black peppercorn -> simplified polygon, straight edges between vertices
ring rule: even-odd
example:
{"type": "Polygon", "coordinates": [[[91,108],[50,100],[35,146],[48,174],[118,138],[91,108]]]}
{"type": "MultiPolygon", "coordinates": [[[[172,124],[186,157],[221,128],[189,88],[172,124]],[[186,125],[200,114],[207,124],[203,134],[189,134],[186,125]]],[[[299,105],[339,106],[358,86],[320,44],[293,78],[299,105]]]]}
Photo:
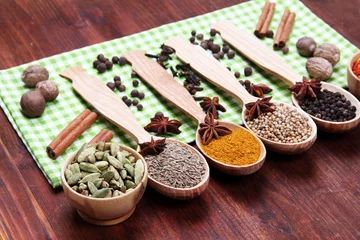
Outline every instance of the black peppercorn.
{"type": "Polygon", "coordinates": [[[204,36],[203,34],[199,34],[195,37],[199,40],[203,40],[204,36]]]}
{"type": "Polygon", "coordinates": [[[140,99],[143,99],[145,96],[145,94],[141,92],[139,92],[137,97],[140,99]]]}
{"type": "Polygon", "coordinates": [[[285,46],[285,47],[282,48],[283,55],[284,54],[288,54],[289,50],[289,48],[285,46]]]}
{"type": "Polygon", "coordinates": [[[132,84],[133,84],[134,87],[137,87],[139,85],[139,81],[137,80],[133,80],[132,84]]]}
{"type": "Polygon", "coordinates": [[[113,65],[114,64],[110,61],[107,61],[105,62],[107,69],[112,69],[113,65]]]}
{"type": "Polygon", "coordinates": [[[118,89],[120,92],[124,92],[126,89],[125,85],[120,85],[118,89]]]}
{"type": "Polygon", "coordinates": [[[94,62],[93,60],[93,67],[96,68],[100,63],[100,61],[99,60],[95,60],[94,62]]]}
{"type": "Polygon", "coordinates": [[[214,44],[213,41],[207,40],[208,49],[212,50],[211,49],[212,45],[214,44]]]}
{"type": "Polygon", "coordinates": [[[115,83],[113,82],[108,82],[107,85],[113,92],[115,89],[115,83]]]}
{"type": "Polygon", "coordinates": [[[138,110],[141,111],[143,110],[143,108],[142,104],[138,104],[137,107],[138,110]]]}
{"type": "Polygon", "coordinates": [[[190,39],[189,39],[191,43],[194,43],[195,41],[195,37],[190,37],[190,39]]]}
{"type": "Polygon", "coordinates": [[[102,60],[100,59],[105,59],[105,58],[103,54],[98,54],[97,58],[100,62],[102,60]]]}
{"type": "Polygon", "coordinates": [[[233,59],[235,56],[235,52],[233,51],[229,51],[227,54],[228,59],[233,59]]]}
{"type": "Polygon", "coordinates": [[[123,96],[122,99],[124,101],[129,98],[127,96],[123,96]]]}
{"type": "Polygon", "coordinates": [[[115,76],[113,80],[115,81],[113,82],[121,82],[121,80],[120,76],[115,76]]]}
{"type": "Polygon", "coordinates": [[[220,55],[218,53],[214,53],[216,54],[212,54],[214,55],[212,56],[218,60],[220,59],[220,55]]]}
{"type": "Polygon", "coordinates": [[[244,75],[247,76],[251,76],[252,74],[252,68],[250,67],[246,67],[244,70],[244,75]]]}
{"type": "Polygon", "coordinates": [[[115,56],[112,57],[112,62],[115,64],[119,62],[119,57],[115,56]]]}
{"type": "Polygon", "coordinates": [[[200,46],[206,50],[208,49],[208,41],[206,40],[204,41],[202,41],[200,46]]]}
{"type": "Polygon", "coordinates": [[[267,30],[266,35],[267,38],[273,38],[274,34],[275,33],[271,30],[267,30]]]}
{"type": "Polygon", "coordinates": [[[119,65],[122,66],[126,64],[127,64],[127,59],[124,57],[120,57],[119,60],[119,65]]]}
{"type": "Polygon", "coordinates": [[[214,53],[218,53],[220,50],[220,46],[216,44],[212,44],[211,48],[210,48],[213,54],[214,53]]]}
{"type": "Polygon", "coordinates": [[[214,36],[218,33],[217,32],[215,29],[211,29],[210,31],[210,35],[213,36],[214,36]]]}
{"type": "Polygon", "coordinates": [[[132,72],[131,75],[132,78],[136,78],[137,76],[136,72],[132,72]]]}
{"type": "Polygon", "coordinates": [[[138,90],[135,89],[130,92],[132,93],[130,93],[132,97],[138,97],[138,93],[139,94],[138,90]]]}
{"type": "Polygon", "coordinates": [[[115,84],[116,89],[118,89],[118,91],[121,84],[121,82],[120,81],[116,81],[115,84]]]}
{"type": "Polygon", "coordinates": [[[135,99],[132,101],[132,103],[134,106],[138,105],[138,101],[139,100],[135,99]]]}
{"type": "Polygon", "coordinates": [[[190,92],[191,95],[195,95],[197,91],[195,90],[197,89],[191,89],[190,92]]]}
{"type": "Polygon", "coordinates": [[[195,36],[196,35],[196,31],[194,30],[192,30],[191,33],[192,36],[195,36]]]}
{"type": "Polygon", "coordinates": [[[251,82],[249,80],[245,80],[244,84],[246,88],[250,87],[251,82]]]}
{"type": "Polygon", "coordinates": [[[99,63],[96,68],[97,68],[98,72],[100,73],[104,73],[105,72],[107,68],[105,63],[99,63]]]}
{"type": "Polygon", "coordinates": [[[224,55],[224,53],[220,51],[219,53],[218,53],[221,59],[224,58],[225,53],[224,55]]]}
{"type": "Polygon", "coordinates": [[[228,53],[230,49],[229,46],[224,46],[222,49],[222,50],[224,53],[228,53]]]}
{"type": "Polygon", "coordinates": [[[236,71],[238,72],[235,72],[234,76],[237,78],[241,77],[240,76],[240,72],[236,71]]]}
{"type": "Polygon", "coordinates": [[[161,112],[157,112],[157,114],[156,112],[154,116],[157,117],[162,117],[165,115],[161,112]]]}
{"type": "Polygon", "coordinates": [[[130,107],[132,103],[131,99],[127,99],[124,101],[127,106],[130,107]]]}

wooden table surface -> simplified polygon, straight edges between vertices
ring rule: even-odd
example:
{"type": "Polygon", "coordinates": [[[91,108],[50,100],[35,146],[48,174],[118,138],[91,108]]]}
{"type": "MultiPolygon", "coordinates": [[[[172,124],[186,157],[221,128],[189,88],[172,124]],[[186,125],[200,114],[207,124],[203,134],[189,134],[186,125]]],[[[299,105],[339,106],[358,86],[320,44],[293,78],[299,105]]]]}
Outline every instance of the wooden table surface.
{"type": "MultiPolygon", "coordinates": [[[[52,189],[13,129],[2,110],[0,114],[1,129],[0,134],[0,239],[111,239],[115,238],[132,239],[139,238],[156,239],[233,239],[238,238],[255,239],[259,238],[272,239],[312,239],[317,238],[360,239],[360,189],[359,185],[360,173],[360,126],[348,133],[336,135],[319,132],[318,139],[311,149],[304,153],[294,156],[286,156],[269,153],[263,167],[255,174],[243,177],[231,177],[211,168],[211,179],[208,190],[198,198],[190,201],[176,201],[165,197],[148,188],[132,217],[125,222],[112,227],[100,227],[91,225],[83,221],[69,204],[60,189],[52,189]]],[[[1,52],[0,69],[4,69],[45,57],[146,30],[165,24],[237,4],[238,0],[153,0],[149,1],[135,0],[80,0],[76,1],[56,0],[51,1],[41,0],[28,1],[24,0],[0,0],[0,48],[1,52]]],[[[305,4],[316,14],[354,44],[360,48],[360,0],[303,0],[305,4]]]]}

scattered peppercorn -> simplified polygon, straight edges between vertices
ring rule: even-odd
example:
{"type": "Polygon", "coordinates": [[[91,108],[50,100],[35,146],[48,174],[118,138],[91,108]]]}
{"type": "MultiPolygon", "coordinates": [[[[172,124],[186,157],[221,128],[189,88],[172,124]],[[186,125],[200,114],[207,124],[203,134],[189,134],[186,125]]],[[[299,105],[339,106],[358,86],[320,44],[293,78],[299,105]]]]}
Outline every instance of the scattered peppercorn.
{"type": "Polygon", "coordinates": [[[191,43],[194,43],[195,41],[195,37],[190,37],[190,39],[189,39],[191,43]]]}
{"type": "Polygon", "coordinates": [[[137,107],[138,110],[141,111],[143,110],[143,105],[142,104],[138,104],[137,107]]]}
{"type": "Polygon", "coordinates": [[[240,78],[240,72],[236,71],[238,72],[235,72],[234,76],[237,78],[240,78]]]}
{"type": "Polygon", "coordinates": [[[210,35],[213,36],[214,36],[218,33],[217,32],[215,29],[211,29],[210,31],[210,35]]]}
{"type": "Polygon", "coordinates": [[[145,94],[141,92],[139,92],[137,97],[140,99],[143,99],[145,96],[145,94]]]}
{"type": "Polygon", "coordinates": [[[252,74],[252,68],[250,67],[246,67],[244,70],[244,75],[247,76],[251,76],[252,74]]]}
{"type": "Polygon", "coordinates": [[[195,95],[197,91],[196,92],[196,88],[195,90],[194,88],[190,90],[190,94],[193,95],[195,95]]]}
{"type": "Polygon", "coordinates": [[[267,30],[266,35],[267,38],[273,38],[274,34],[275,33],[271,30],[267,30]]]}
{"type": "Polygon", "coordinates": [[[104,62],[105,58],[103,54],[99,54],[97,57],[97,58],[100,62],[104,62]]]}
{"type": "Polygon", "coordinates": [[[209,40],[207,40],[208,49],[212,50],[211,49],[212,45],[214,44],[212,40],[211,42],[210,38],[209,40]]]}
{"type": "Polygon", "coordinates": [[[97,67],[100,63],[100,61],[99,60],[95,60],[93,63],[93,67],[96,68],[97,68],[97,67]]]}
{"type": "Polygon", "coordinates": [[[219,53],[218,53],[221,59],[224,58],[225,53],[224,55],[224,53],[220,51],[219,53]]]}
{"type": "Polygon", "coordinates": [[[199,45],[199,43],[198,42],[194,42],[191,44],[195,45],[199,45]]]}
{"type": "Polygon", "coordinates": [[[195,36],[196,35],[196,31],[194,30],[192,30],[191,33],[192,36],[195,36]]]}
{"type": "Polygon", "coordinates": [[[115,56],[112,57],[112,62],[115,64],[119,62],[119,57],[115,56]]]}
{"type": "Polygon", "coordinates": [[[126,64],[127,64],[127,59],[124,57],[120,57],[119,60],[119,65],[122,66],[126,64]]]}
{"type": "Polygon", "coordinates": [[[113,92],[115,89],[115,83],[113,82],[108,82],[107,85],[113,92]]]}
{"type": "Polygon", "coordinates": [[[208,49],[208,41],[206,40],[204,41],[202,41],[200,46],[206,50],[208,49]]]}
{"type": "Polygon", "coordinates": [[[118,91],[121,84],[121,82],[120,81],[116,81],[115,84],[116,89],[118,89],[118,91]]]}
{"type": "Polygon", "coordinates": [[[97,68],[98,72],[100,73],[104,73],[105,72],[107,68],[105,63],[99,63],[96,68],[97,68]]]}
{"type": "Polygon", "coordinates": [[[216,53],[212,55],[214,56],[213,57],[217,59],[218,61],[220,58],[220,54],[216,53]]]}
{"type": "Polygon", "coordinates": [[[139,94],[138,90],[135,89],[130,92],[132,93],[130,93],[132,97],[138,97],[138,93],[139,94]]]}
{"type": "Polygon", "coordinates": [[[133,84],[134,87],[137,87],[139,85],[139,81],[137,80],[133,80],[132,84],[133,84]]]}
{"type": "Polygon", "coordinates": [[[115,81],[113,82],[121,82],[121,80],[120,76],[115,76],[113,80],[115,81]]]}
{"type": "Polygon", "coordinates": [[[220,50],[220,46],[216,44],[212,44],[210,48],[213,54],[214,53],[218,53],[220,50]]]}
{"type": "Polygon", "coordinates": [[[139,103],[137,99],[133,99],[132,104],[135,106],[139,104],[137,103],[139,103]]]}
{"type": "Polygon", "coordinates": [[[199,34],[195,37],[199,40],[203,40],[204,36],[203,34],[199,34]]]}
{"type": "Polygon", "coordinates": [[[223,46],[222,50],[224,53],[228,53],[230,49],[229,46],[223,46]]]}
{"type": "Polygon", "coordinates": [[[156,112],[154,116],[157,117],[162,117],[165,115],[161,112],[157,112],[157,114],[156,112]]]}
{"type": "Polygon", "coordinates": [[[124,100],[126,101],[124,101],[127,106],[130,107],[132,103],[132,100],[128,98],[126,99],[124,100]]]}
{"type": "Polygon", "coordinates": [[[136,78],[137,76],[136,72],[132,72],[131,75],[132,78],[136,78]]]}
{"type": "Polygon", "coordinates": [[[122,99],[124,101],[129,98],[127,96],[123,96],[122,99]]]}
{"type": "Polygon", "coordinates": [[[126,89],[125,85],[120,85],[118,89],[120,92],[124,92],[126,89]]]}
{"type": "Polygon", "coordinates": [[[285,47],[282,48],[283,55],[284,54],[288,54],[289,50],[289,48],[285,46],[285,47]]]}
{"type": "Polygon", "coordinates": [[[235,52],[233,51],[229,51],[227,54],[228,59],[233,59],[235,56],[235,52]]]}
{"type": "Polygon", "coordinates": [[[107,69],[112,69],[113,65],[114,64],[110,61],[107,61],[105,62],[106,66],[107,69]]]}

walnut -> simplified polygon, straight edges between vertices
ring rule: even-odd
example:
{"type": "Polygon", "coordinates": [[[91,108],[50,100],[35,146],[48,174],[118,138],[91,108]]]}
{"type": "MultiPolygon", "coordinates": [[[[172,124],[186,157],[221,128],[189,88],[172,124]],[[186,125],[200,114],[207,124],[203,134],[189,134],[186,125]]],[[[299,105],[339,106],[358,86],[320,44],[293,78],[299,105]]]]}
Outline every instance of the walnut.
{"type": "Polygon", "coordinates": [[[21,108],[24,114],[29,117],[31,118],[35,117],[39,117],[44,112],[46,103],[44,98],[39,91],[29,91],[22,95],[20,102],[21,108]]]}
{"type": "Polygon", "coordinates": [[[311,38],[306,36],[299,39],[296,44],[297,49],[300,55],[305,57],[309,57],[313,56],[314,51],[316,47],[316,42],[311,38]]]}
{"type": "Polygon", "coordinates": [[[44,80],[46,81],[42,81],[36,84],[36,88],[43,96],[47,102],[50,101],[52,101],[56,99],[59,93],[59,91],[58,87],[55,82],[48,80],[44,80]]]}
{"type": "Polygon", "coordinates": [[[48,79],[49,78],[49,74],[47,70],[43,67],[40,65],[32,65],[25,69],[21,77],[22,81],[26,84],[24,85],[31,87],[35,87],[37,83],[48,79]]]}
{"type": "Polygon", "coordinates": [[[314,52],[314,57],[320,57],[325,59],[329,61],[332,65],[333,66],[340,61],[340,51],[335,45],[327,43],[324,43],[317,47],[314,52]]]}
{"type": "Polygon", "coordinates": [[[314,78],[319,77],[321,77],[321,80],[326,80],[330,78],[333,72],[333,68],[330,62],[323,58],[317,57],[313,57],[309,59],[306,64],[306,68],[310,76],[314,78]]]}

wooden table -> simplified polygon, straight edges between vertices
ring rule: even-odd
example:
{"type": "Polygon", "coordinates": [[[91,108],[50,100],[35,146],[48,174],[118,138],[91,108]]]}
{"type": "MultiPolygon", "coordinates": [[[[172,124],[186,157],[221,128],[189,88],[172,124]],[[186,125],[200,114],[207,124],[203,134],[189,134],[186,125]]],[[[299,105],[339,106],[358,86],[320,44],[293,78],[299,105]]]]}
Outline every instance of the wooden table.
{"type": "MultiPolygon", "coordinates": [[[[61,189],[53,190],[49,185],[13,129],[2,110],[0,116],[1,125],[0,138],[0,238],[29,239],[51,239],[62,238],[71,239],[100,238],[107,239],[116,238],[133,239],[137,238],[186,239],[202,238],[223,239],[247,238],[296,239],[332,238],[352,239],[360,239],[360,190],[359,186],[360,172],[360,127],[348,133],[338,135],[328,134],[320,132],[317,141],[311,149],[301,155],[287,156],[269,153],[264,167],[257,173],[247,177],[234,177],[223,174],[212,168],[209,189],[200,197],[191,201],[177,201],[164,197],[148,187],[132,218],[121,224],[110,227],[97,227],[84,222],[66,200],[61,189]]],[[[92,0],[67,1],[63,0],[46,1],[0,0],[0,48],[1,52],[0,69],[4,69],[52,55],[135,33],[169,23],[237,4],[238,0],[168,0],[152,0],[147,2],[140,0],[92,0]]],[[[359,18],[360,0],[304,0],[305,4],[316,14],[353,43],[360,48],[360,31],[359,18]]]]}

